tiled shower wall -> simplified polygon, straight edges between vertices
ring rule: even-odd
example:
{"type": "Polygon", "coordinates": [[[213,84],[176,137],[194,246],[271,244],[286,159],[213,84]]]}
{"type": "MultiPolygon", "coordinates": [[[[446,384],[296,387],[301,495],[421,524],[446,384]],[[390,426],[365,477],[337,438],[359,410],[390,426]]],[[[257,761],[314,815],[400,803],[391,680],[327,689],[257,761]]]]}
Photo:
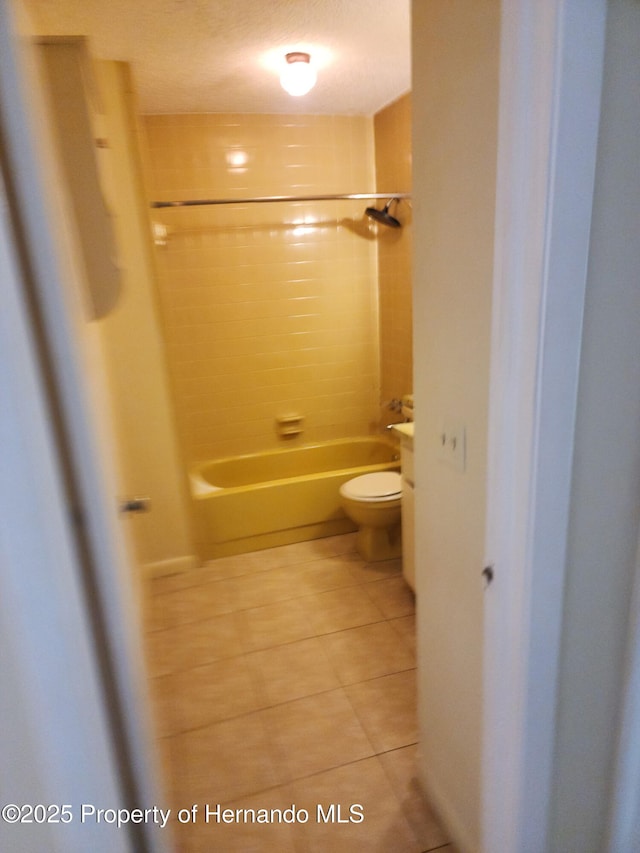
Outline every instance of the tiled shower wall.
{"type": "MultiPolygon", "coordinates": [[[[386,402],[413,391],[412,290],[412,215],[411,200],[402,201],[397,206],[393,205],[390,210],[402,223],[402,230],[387,229],[379,235],[378,244],[380,320],[381,388],[382,401],[386,402]]],[[[377,189],[382,192],[386,190],[411,192],[412,182],[411,137],[411,95],[407,94],[376,114],[374,118],[377,189]]],[[[400,417],[387,409],[383,414],[384,422],[394,422],[400,417]]]]}
{"type": "MultiPolygon", "coordinates": [[[[295,444],[370,433],[380,424],[376,228],[364,215],[365,201],[323,201],[178,208],[153,211],[153,219],[167,228],[166,244],[157,247],[160,296],[181,437],[187,462],[295,444]],[[278,438],[276,419],[295,414],[303,416],[303,434],[294,440],[278,438]]],[[[372,192],[374,188],[373,119],[354,117],[204,114],[144,116],[150,193],[157,200],[372,192]]]]}

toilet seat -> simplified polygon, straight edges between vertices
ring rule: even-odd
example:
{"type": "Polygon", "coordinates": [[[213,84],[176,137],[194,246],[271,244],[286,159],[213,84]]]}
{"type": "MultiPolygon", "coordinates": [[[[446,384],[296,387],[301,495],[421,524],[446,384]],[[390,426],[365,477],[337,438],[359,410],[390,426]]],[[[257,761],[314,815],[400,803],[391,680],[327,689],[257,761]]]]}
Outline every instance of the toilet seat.
{"type": "Polygon", "coordinates": [[[385,471],[358,476],[344,483],[340,488],[340,492],[344,497],[359,501],[372,502],[380,502],[393,500],[401,498],[401,478],[399,473],[385,471]]]}

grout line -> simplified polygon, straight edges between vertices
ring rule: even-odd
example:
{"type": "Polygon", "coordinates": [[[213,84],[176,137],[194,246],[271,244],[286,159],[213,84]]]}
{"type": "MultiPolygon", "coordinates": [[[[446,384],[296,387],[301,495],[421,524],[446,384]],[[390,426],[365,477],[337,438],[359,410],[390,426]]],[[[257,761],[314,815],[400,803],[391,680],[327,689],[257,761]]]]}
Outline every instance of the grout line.
{"type": "MultiPolygon", "coordinates": [[[[192,571],[214,567],[219,562],[223,560],[232,560],[236,559],[241,560],[249,555],[254,555],[262,553],[271,554],[276,550],[292,548],[301,545],[305,544],[304,541],[259,550],[202,561],[198,566],[184,572],[176,572],[171,575],[167,575],[163,577],[175,577],[188,574],[192,571]]],[[[294,560],[275,565],[268,568],[285,568],[300,563],[315,562],[321,559],[332,559],[344,557],[348,555],[352,555],[359,559],[356,549],[352,546],[343,551],[324,553],[316,556],[310,555],[299,560],[294,560]]],[[[246,572],[246,574],[260,573],[270,569],[256,569],[255,572],[246,572]]],[[[325,541],[333,537],[324,537],[323,539],[317,540],[304,540],[307,541],[325,541]]],[[[337,536],[352,536],[353,534],[348,533],[346,534],[340,534],[337,536]]],[[[162,577],[150,579],[152,584],[154,580],[161,580],[162,577]]]]}
{"type": "Polygon", "coordinates": [[[296,782],[302,782],[322,775],[325,773],[345,767],[360,764],[378,757],[374,752],[373,754],[357,759],[339,764],[333,767],[328,768],[311,773],[304,776],[298,777],[285,784],[293,784],[296,782]]]}
{"type": "MultiPolygon", "coordinates": [[[[366,731],[349,695],[349,688],[416,670],[416,665],[402,667],[394,671],[342,684],[334,658],[327,651],[322,639],[397,620],[414,615],[415,611],[391,616],[384,613],[371,594],[371,584],[384,582],[402,576],[398,570],[382,578],[357,579],[352,575],[348,583],[313,592],[307,592],[286,598],[216,614],[204,618],[146,631],[150,636],[232,616],[238,652],[191,666],[187,665],[157,676],[150,676],[150,680],[165,678],[205,667],[242,659],[242,665],[246,668],[258,707],[254,709],[158,737],[169,747],[169,753],[177,752],[181,737],[206,730],[227,722],[252,717],[302,701],[341,690],[349,705],[371,750],[371,754],[308,774],[289,778],[289,767],[279,745],[273,744],[267,748],[267,756],[276,775],[287,780],[258,790],[252,790],[223,802],[229,804],[281,788],[286,791],[293,785],[338,769],[356,764],[413,746],[415,742],[400,745],[391,749],[377,750],[366,731]],[[246,614],[271,606],[297,601],[312,601],[325,594],[344,590],[347,596],[356,586],[363,590],[364,598],[372,603],[379,615],[372,621],[317,633],[258,648],[246,649],[243,640],[247,633],[240,630],[246,614]],[[284,701],[269,701],[257,667],[250,656],[286,648],[308,640],[319,641],[338,685],[284,701]]],[[[361,567],[366,564],[350,559],[356,552],[349,551],[271,567],[226,578],[220,578],[160,593],[150,594],[151,605],[161,596],[168,596],[216,583],[221,580],[235,580],[243,577],[250,584],[250,578],[264,576],[270,571],[289,572],[293,575],[304,567],[315,568],[320,561],[335,560],[343,563],[345,571],[349,574],[349,562],[361,567]]],[[[384,775],[402,807],[394,781],[383,767],[384,775]]],[[[268,718],[263,718],[262,725],[267,741],[271,742],[268,718]]],[[[399,630],[390,624],[391,629],[406,649],[408,644],[399,630]]],[[[423,851],[425,853],[450,847],[445,844],[423,851]]],[[[147,673],[152,668],[147,661],[147,673]]]]}
{"type": "MultiPolygon", "coordinates": [[[[367,591],[367,587],[373,584],[383,582],[389,578],[366,581],[355,580],[347,584],[336,586],[310,593],[296,594],[248,607],[239,607],[213,614],[204,618],[187,621],[159,628],[147,629],[144,634],[152,634],[164,630],[171,630],[191,624],[207,621],[218,616],[226,616],[238,613],[245,613],[249,611],[292,601],[299,601],[332,592],[358,587],[365,592],[366,596],[381,614],[384,620],[400,617],[389,617],[384,614],[372,597],[367,591]]],[[[192,587],[188,587],[152,596],[156,600],[162,596],[170,596],[178,594],[183,591],[195,589],[199,586],[206,586],[210,584],[201,584],[192,587]]],[[[227,578],[211,582],[216,583],[235,579],[237,578],[227,578]]],[[[398,573],[394,573],[391,578],[399,577],[398,573]]]]}
{"type": "MultiPolygon", "coordinates": [[[[175,630],[186,626],[207,622],[218,617],[231,616],[238,614],[242,614],[261,609],[288,603],[294,601],[302,601],[311,599],[325,594],[342,590],[352,589],[356,587],[363,588],[367,584],[362,584],[356,583],[324,590],[314,593],[309,593],[276,600],[257,605],[219,612],[204,618],[186,621],[167,626],[146,631],[146,634],[156,634],[162,631],[175,630]]],[[[399,618],[386,616],[370,595],[366,595],[369,601],[379,613],[380,617],[364,624],[373,624],[383,621],[387,621],[391,618],[399,618]]],[[[334,629],[309,636],[323,636],[329,633],[335,633],[343,629],[334,629]]],[[[250,651],[258,651],[262,649],[253,649],[250,651]]],[[[306,637],[299,638],[304,640],[306,637]]]]}
{"type": "MultiPolygon", "coordinates": [[[[364,563],[354,550],[341,554],[320,556],[309,559],[298,560],[280,565],[269,566],[265,568],[255,569],[226,576],[206,579],[176,587],[167,591],[153,589],[154,585],[162,582],[162,578],[150,579],[148,594],[151,599],[173,594],[196,587],[205,586],[222,581],[234,580],[256,576],[263,576],[270,572],[276,571],[299,570],[305,566],[311,566],[322,561],[331,560],[340,560],[346,557],[356,559],[348,559],[344,562],[362,563],[363,568],[370,564],[364,563]]],[[[354,578],[354,583],[359,584],[379,583],[401,575],[401,568],[389,573],[387,577],[373,577],[368,580],[354,578]]],[[[200,571],[208,566],[213,569],[215,565],[215,560],[208,564],[186,572],[167,576],[165,577],[180,577],[187,574],[191,571],[200,571]]],[[[395,563],[395,559],[382,562],[395,563]]],[[[218,558],[222,560],[228,558],[218,558]]]]}
{"type": "MultiPolygon", "coordinates": [[[[337,560],[344,563],[342,567],[349,575],[349,568],[346,564],[352,562],[358,565],[358,560],[340,560],[346,555],[340,555],[336,557],[323,557],[311,560],[297,561],[289,564],[278,566],[272,566],[262,569],[220,577],[210,578],[179,586],[173,589],[155,591],[151,588],[148,592],[149,598],[153,601],[157,599],[201,587],[209,587],[213,584],[250,578],[263,578],[271,573],[282,572],[296,572],[302,574],[317,567],[318,563],[337,560]]],[[[339,588],[356,585],[368,586],[372,584],[379,584],[402,576],[401,568],[391,570],[383,577],[372,577],[368,579],[351,575],[349,583],[319,591],[329,591],[333,588],[339,588]]],[[[162,579],[156,579],[149,582],[151,587],[162,579]]]]}
{"type": "MultiPolygon", "coordinates": [[[[277,643],[273,645],[247,650],[243,649],[235,654],[229,654],[222,657],[217,657],[203,663],[185,667],[156,675],[149,675],[152,679],[165,677],[217,663],[285,648],[305,641],[330,637],[347,632],[385,623],[390,623],[394,621],[412,616],[414,614],[408,614],[400,617],[384,617],[378,620],[348,627],[277,643]]],[[[183,624],[173,628],[159,629],[163,631],[169,631],[209,621],[205,619],[183,624]]],[[[407,642],[400,632],[394,631],[403,646],[408,647],[407,642]]],[[[386,673],[381,676],[374,676],[361,681],[366,681],[395,673],[386,673]]],[[[396,671],[404,671],[416,668],[415,664],[396,671]]],[[[218,614],[218,616],[230,616],[234,614],[218,614]]],[[[339,676],[334,668],[334,673],[339,680],[339,676]]],[[[330,656],[329,663],[334,667],[330,656]]],[[[149,633],[156,634],[161,631],[155,631],[149,633]]],[[[347,682],[353,684],[362,682],[347,682]]],[[[340,686],[345,686],[342,682],[340,686]]]]}
{"type": "MultiPolygon", "coordinates": [[[[189,734],[211,728],[219,724],[248,717],[278,708],[283,708],[288,705],[311,698],[343,690],[345,696],[352,708],[353,712],[361,727],[364,727],[348,695],[345,688],[351,687],[415,670],[415,666],[389,673],[347,684],[341,684],[336,687],[320,690],[300,697],[266,705],[247,711],[224,717],[190,728],[163,735],[163,737],[178,737],[185,734],[189,734]]],[[[379,755],[409,746],[416,742],[412,742],[389,750],[377,751],[374,745],[370,743],[375,755],[379,755]]],[[[162,678],[167,676],[157,676],[154,678],[162,678]]]]}

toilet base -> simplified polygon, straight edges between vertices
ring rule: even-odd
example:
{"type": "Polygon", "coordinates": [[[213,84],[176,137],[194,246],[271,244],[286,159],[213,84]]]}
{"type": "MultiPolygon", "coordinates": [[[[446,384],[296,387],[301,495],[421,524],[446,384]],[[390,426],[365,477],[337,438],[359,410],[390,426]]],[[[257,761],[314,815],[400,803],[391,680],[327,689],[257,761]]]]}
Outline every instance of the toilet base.
{"type": "Polygon", "coordinates": [[[374,562],[396,558],[401,556],[402,548],[401,522],[387,527],[379,527],[361,526],[358,531],[356,541],[356,548],[360,556],[367,562],[374,562]]]}

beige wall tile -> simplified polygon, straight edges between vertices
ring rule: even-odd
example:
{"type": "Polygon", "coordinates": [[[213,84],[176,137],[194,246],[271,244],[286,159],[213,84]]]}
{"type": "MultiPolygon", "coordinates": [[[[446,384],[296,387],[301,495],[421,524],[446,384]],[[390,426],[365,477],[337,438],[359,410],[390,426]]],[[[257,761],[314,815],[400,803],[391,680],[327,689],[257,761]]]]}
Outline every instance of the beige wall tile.
{"type": "MultiPolygon", "coordinates": [[[[412,255],[411,201],[401,201],[399,205],[392,206],[391,211],[403,224],[401,232],[381,227],[378,242],[378,257],[380,308],[381,397],[384,402],[413,391],[412,294],[412,255]]],[[[378,191],[412,191],[411,152],[411,95],[407,94],[378,113],[374,118],[376,174],[378,191]]],[[[395,414],[383,409],[382,416],[388,424],[398,419],[395,414]]]]}
{"type": "MultiPolygon", "coordinates": [[[[378,418],[377,278],[375,244],[356,233],[351,225],[364,217],[359,203],[318,203],[294,205],[259,205],[158,211],[153,217],[169,227],[168,245],[158,249],[161,297],[173,376],[226,375],[229,381],[207,389],[209,414],[216,413],[216,431],[200,406],[194,410],[180,382],[175,383],[179,427],[187,461],[270,448],[279,443],[273,425],[282,401],[295,401],[305,417],[305,441],[369,433],[378,418]],[[313,334],[325,339],[308,370],[265,376],[259,364],[273,355],[290,356],[313,345],[313,334]],[[332,390],[325,387],[333,366],[347,355],[350,361],[343,393],[358,397],[357,405],[345,405],[344,398],[331,404],[332,390]],[[257,389],[272,389],[261,397],[262,413],[257,419],[250,413],[257,389]],[[230,358],[253,357],[254,363],[228,373],[230,358]],[[346,354],[341,347],[344,339],[363,344],[346,354]]],[[[188,197],[232,197],[365,191],[373,189],[373,121],[362,117],[290,116],[147,116],[145,122],[153,194],[160,199],[188,197]]]]}

